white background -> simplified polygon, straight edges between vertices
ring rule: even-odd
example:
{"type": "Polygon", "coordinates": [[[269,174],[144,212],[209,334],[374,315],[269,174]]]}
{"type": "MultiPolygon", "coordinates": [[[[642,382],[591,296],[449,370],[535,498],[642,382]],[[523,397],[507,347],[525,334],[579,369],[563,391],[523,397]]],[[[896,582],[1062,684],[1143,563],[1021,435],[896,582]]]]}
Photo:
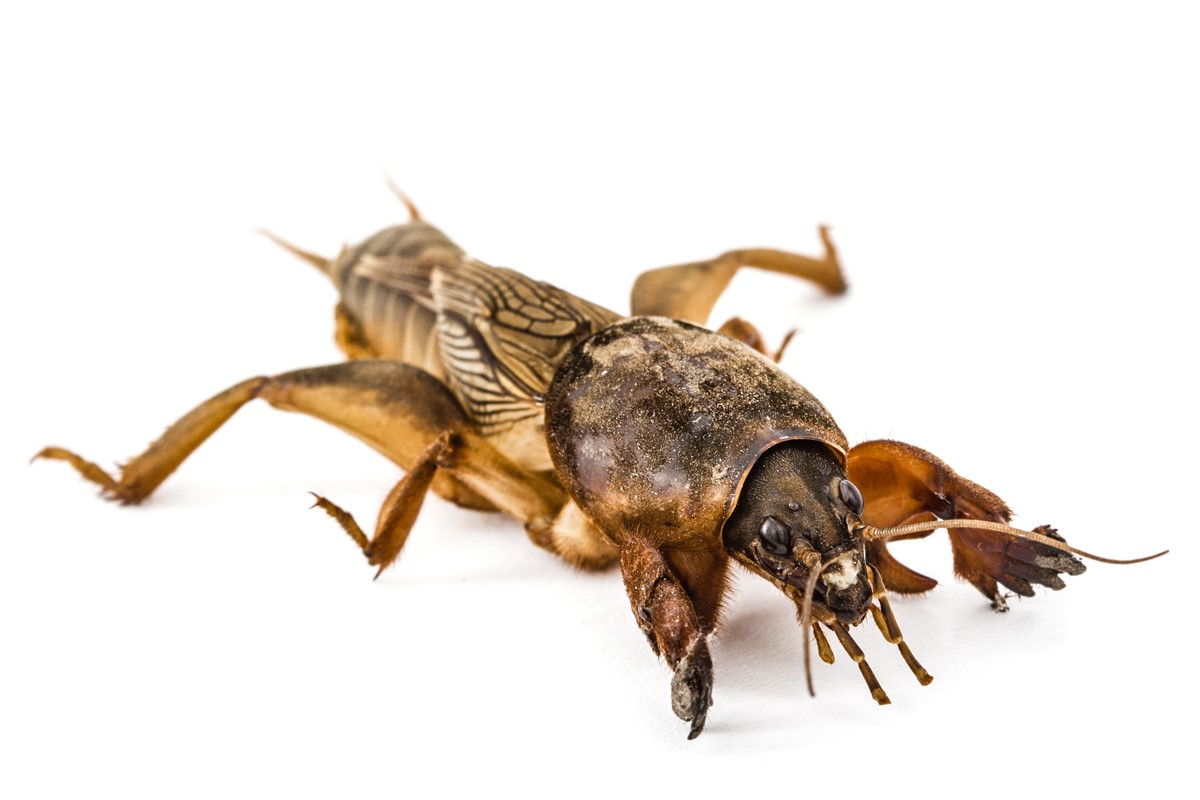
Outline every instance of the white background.
{"type": "Polygon", "coordinates": [[[4,395],[0,548],[0,793],[6,797],[369,796],[512,790],[533,796],[657,791],[1004,796],[1095,788],[1176,794],[1195,713],[1189,583],[1195,572],[1194,430],[1197,156],[1195,25],[1180,5],[1027,4],[806,8],[800,4],[674,5],[391,4],[391,9],[206,4],[192,12],[119,2],[6,9],[0,17],[4,395]],[[742,275],[716,315],[746,314],[776,339],[793,324],[801,328],[784,365],[830,407],[852,441],[889,435],[922,445],[1009,500],[1025,526],[1051,521],[1082,548],[1121,558],[1172,548],[1168,558],[1131,568],[1094,564],[1063,592],[1020,601],[1003,617],[951,574],[944,533],[905,550],[943,585],[926,597],[895,602],[902,627],[936,682],[920,688],[895,652],[865,625],[856,634],[894,704],[876,708],[848,658],[816,669],[817,699],[802,693],[801,635],[782,596],[743,574],[716,645],[715,703],[706,733],[693,743],[669,709],[669,672],[644,646],[615,573],[581,576],[528,544],[518,524],[429,501],[398,565],[379,580],[329,518],[308,508],[308,489],[324,492],[368,522],[399,471],[359,444],[311,420],[247,406],[142,508],[106,505],[63,464],[25,462],[46,443],[66,445],[106,465],[134,453],[192,404],[245,377],[334,361],[331,288],[312,270],[251,233],[261,225],[324,254],[403,217],[382,181],[385,168],[468,251],[622,310],[637,271],[752,245],[815,252],[817,222],[831,223],[853,289],[838,301],[777,276],[742,275]]]}

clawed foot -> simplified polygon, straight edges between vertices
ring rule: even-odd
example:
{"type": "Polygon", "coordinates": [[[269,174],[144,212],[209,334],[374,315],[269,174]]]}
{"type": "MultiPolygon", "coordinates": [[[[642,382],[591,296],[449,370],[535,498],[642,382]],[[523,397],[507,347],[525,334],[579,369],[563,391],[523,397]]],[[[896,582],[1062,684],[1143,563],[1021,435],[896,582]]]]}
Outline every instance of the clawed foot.
{"type": "Polygon", "coordinates": [[[42,459],[66,461],[84,478],[100,487],[102,497],[125,505],[138,504],[153,490],[154,486],[145,487],[136,480],[128,480],[125,475],[115,477],[97,465],[66,449],[51,446],[39,451],[30,461],[34,461],[42,459]]]}
{"type": "MultiPolygon", "coordinates": [[[[956,531],[966,545],[976,550],[987,567],[987,575],[982,577],[980,588],[991,598],[993,607],[997,611],[1007,611],[1006,597],[997,584],[1022,597],[1034,596],[1034,585],[1040,585],[1056,591],[1066,587],[1062,575],[1079,575],[1086,570],[1085,564],[1076,557],[1039,542],[991,534],[987,532],[964,528],[956,531]]],[[[1065,541],[1054,528],[1044,525],[1035,528],[1034,532],[1061,541],[1065,541]]]]}
{"type": "Polygon", "coordinates": [[[672,681],[672,707],[676,715],[683,720],[691,723],[688,739],[694,739],[703,731],[708,710],[712,704],[712,692],[713,674],[711,657],[706,640],[701,637],[692,647],[684,658],[677,664],[672,681]]]}

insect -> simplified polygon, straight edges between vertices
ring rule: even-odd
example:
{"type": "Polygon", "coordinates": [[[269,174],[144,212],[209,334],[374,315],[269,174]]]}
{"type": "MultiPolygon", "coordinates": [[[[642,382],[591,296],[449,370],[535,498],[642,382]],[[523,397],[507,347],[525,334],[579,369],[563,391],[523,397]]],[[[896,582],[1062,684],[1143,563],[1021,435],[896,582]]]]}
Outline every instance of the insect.
{"type": "Polygon", "coordinates": [[[713,259],[643,272],[633,286],[631,316],[621,315],[517,272],[476,261],[425,220],[402,194],[411,217],[328,260],[271,237],[329,277],[339,291],[335,338],[349,361],[240,382],[199,404],[114,476],[66,448],[46,447],[36,457],[66,461],[118,503],[139,504],[242,406],[254,399],[321,419],[364,441],[406,470],[382,504],[371,536],[332,499],[317,495],[314,503],[333,518],[380,573],[396,561],[429,491],[466,508],[500,511],[520,521],[533,543],[586,570],[619,566],[636,624],[673,671],[670,703],[693,739],[703,731],[712,699],[713,669],[707,640],[717,628],[732,561],[769,581],[794,602],[805,637],[811,631],[822,661],[834,662],[828,630],[859,668],[876,702],[890,702],[849,631],[870,616],[923,685],[933,680],[906,644],[888,600],[888,591],[926,592],[935,582],[901,565],[887,549],[887,540],[949,529],[956,571],[1003,611],[1006,590],[1028,597],[1036,585],[1062,589],[1062,576],[1085,571],[1076,555],[1098,558],[1071,547],[1049,525],[1025,532],[1007,526],[1012,513],[998,496],[959,475],[935,456],[910,444],[879,440],[851,446],[824,405],[777,366],[753,325],[735,318],[714,332],[701,327],[733,274],[747,265],[809,280],[834,295],[847,288],[836,250],[825,227],[819,230],[826,251],[818,258],[762,248],[729,251],[713,259]]]}

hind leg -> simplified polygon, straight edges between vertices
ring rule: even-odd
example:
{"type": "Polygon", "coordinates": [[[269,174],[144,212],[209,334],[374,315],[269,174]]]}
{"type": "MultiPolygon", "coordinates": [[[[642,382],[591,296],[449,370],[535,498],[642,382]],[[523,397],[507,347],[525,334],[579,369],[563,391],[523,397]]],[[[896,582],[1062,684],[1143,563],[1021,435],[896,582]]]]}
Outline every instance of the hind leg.
{"type": "Polygon", "coordinates": [[[636,280],[632,291],[631,309],[632,315],[657,315],[705,324],[714,305],[740,267],[752,267],[812,281],[830,294],[839,294],[845,291],[846,285],[836,251],[826,227],[819,229],[825,252],[819,259],[773,249],[757,248],[730,251],[711,260],[656,269],[642,273],[636,280]]]}
{"type": "Polygon", "coordinates": [[[381,552],[394,545],[397,554],[427,490],[442,481],[447,494],[463,487],[492,506],[523,522],[535,542],[554,550],[550,534],[567,501],[564,492],[549,478],[527,471],[506,458],[475,432],[447,386],[416,367],[392,361],[356,361],[246,380],[210,398],[177,421],[143,453],[130,461],[115,476],[64,448],[47,447],[36,457],[68,461],[87,479],[99,485],[106,496],[125,504],[141,503],[201,445],[247,402],[259,398],[282,410],[297,411],[319,418],[362,440],[409,472],[386,502],[377,535],[386,529],[386,543],[375,546],[381,552]]]}

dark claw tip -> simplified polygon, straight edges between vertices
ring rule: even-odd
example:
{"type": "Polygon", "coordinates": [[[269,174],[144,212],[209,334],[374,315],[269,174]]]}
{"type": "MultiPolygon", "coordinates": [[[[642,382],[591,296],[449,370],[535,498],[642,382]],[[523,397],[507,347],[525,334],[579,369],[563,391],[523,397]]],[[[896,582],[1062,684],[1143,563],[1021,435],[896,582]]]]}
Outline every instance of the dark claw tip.
{"type": "Polygon", "coordinates": [[[1065,543],[1066,541],[1056,528],[1048,524],[1045,524],[1034,527],[1033,531],[1065,543]]]}

